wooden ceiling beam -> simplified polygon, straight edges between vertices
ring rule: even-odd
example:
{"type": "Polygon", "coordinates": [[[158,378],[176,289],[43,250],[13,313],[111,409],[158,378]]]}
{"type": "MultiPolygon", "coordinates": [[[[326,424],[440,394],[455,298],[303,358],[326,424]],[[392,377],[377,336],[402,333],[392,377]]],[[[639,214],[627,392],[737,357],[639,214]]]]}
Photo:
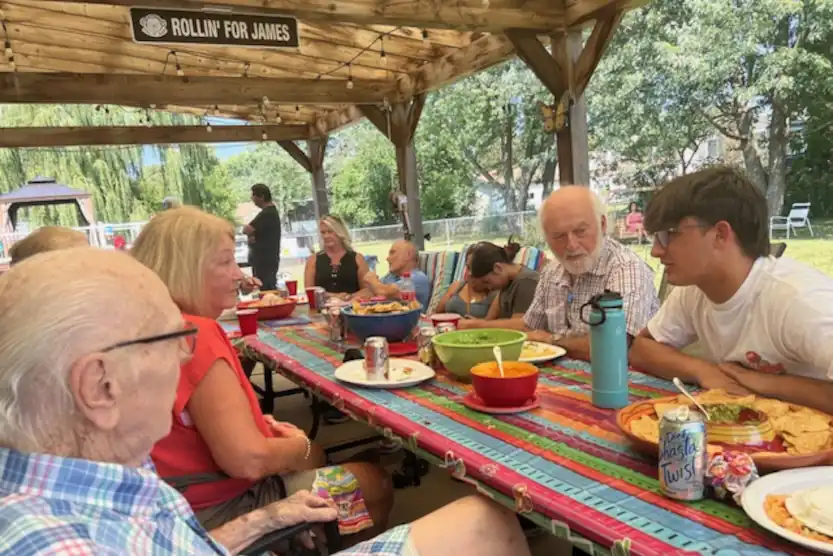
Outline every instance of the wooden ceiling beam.
{"type": "Polygon", "coordinates": [[[310,127],[310,135],[313,137],[325,137],[336,131],[361,120],[364,115],[358,105],[352,105],[336,110],[323,111],[316,119],[310,127]]]}
{"type": "Polygon", "coordinates": [[[399,78],[399,98],[409,98],[421,93],[433,90],[488,68],[512,57],[515,51],[511,42],[505,37],[501,35],[485,35],[466,47],[460,49],[435,61],[413,68],[411,73],[399,78]]]}
{"type": "Polygon", "coordinates": [[[394,91],[392,82],[372,82],[356,80],[352,89],[348,89],[342,80],[271,79],[234,77],[177,77],[148,75],[33,73],[1,73],[0,78],[0,102],[11,103],[119,104],[142,105],[157,104],[205,105],[222,104],[257,104],[265,97],[274,103],[321,104],[357,104],[378,102],[394,91]]]}
{"type": "Polygon", "coordinates": [[[482,0],[402,0],[395,2],[384,0],[145,0],[64,0],[68,3],[90,3],[148,7],[161,7],[185,9],[221,9],[249,13],[289,15],[308,22],[375,24],[432,28],[444,28],[491,31],[499,31],[508,27],[548,31],[564,26],[564,11],[561,3],[550,0],[490,0],[487,6],[482,0]]]}
{"type": "Polygon", "coordinates": [[[223,126],[217,125],[208,130],[207,126],[158,126],[76,127],[52,128],[48,127],[22,128],[0,128],[0,148],[27,147],[53,147],[111,145],[133,145],[197,143],[257,142],[265,140],[262,134],[266,133],[266,140],[283,141],[304,139],[308,137],[308,126],[269,125],[265,126],[223,126]]]}
{"type": "Polygon", "coordinates": [[[523,30],[511,29],[506,31],[506,35],[514,46],[519,56],[538,78],[542,83],[556,98],[560,98],[563,93],[569,88],[564,72],[560,71],[553,58],[535,34],[523,30]]]}
{"type": "Polygon", "coordinates": [[[575,64],[575,88],[577,97],[584,93],[590,79],[621,21],[625,12],[617,11],[602,18],[598,18],[592,32],[575,64]]]}

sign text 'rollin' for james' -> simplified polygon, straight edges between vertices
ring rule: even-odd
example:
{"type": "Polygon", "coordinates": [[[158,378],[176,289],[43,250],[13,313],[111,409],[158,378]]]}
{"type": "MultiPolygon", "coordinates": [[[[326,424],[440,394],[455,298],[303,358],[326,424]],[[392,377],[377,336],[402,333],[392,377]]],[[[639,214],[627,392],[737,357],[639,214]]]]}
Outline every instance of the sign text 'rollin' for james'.
{"type": "Polygon", "coordinates": [[[195,11],[131,8],[131,18],[134,40],[137,42],[228,45],[291,48],[297,47],[299,43],[297,22],[294,18],[277,16],[264,16],[245,14],[219,14],[195,11]]]}

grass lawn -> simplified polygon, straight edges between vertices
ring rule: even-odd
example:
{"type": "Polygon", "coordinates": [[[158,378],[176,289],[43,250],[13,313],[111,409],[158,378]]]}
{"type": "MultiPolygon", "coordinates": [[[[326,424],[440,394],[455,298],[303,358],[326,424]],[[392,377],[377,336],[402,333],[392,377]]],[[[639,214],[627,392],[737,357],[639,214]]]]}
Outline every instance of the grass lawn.
{"type": "MultiPolygon", "coordinates": [[[[818,269],[828,275],[833,277],[833,220],[814,222],[815,237],[810,237],[808,232],[802,231],[799,238],[786,240],[779,234],[772,242],[785,242],[788,246],[784,255],[818,269]]],[[[386,257],[391,244],[387,242],[360,243],[355,246],[356,250],[365,255],[374,255],[378,257],[377,273],[381,276],[388,272],[386,257]]],[[[657,285],[661,278],[661,271],[659,263],[650,256],[650,245],[629,244],[631,248],[651,266],[657,273],[657,285]]],[[[468,240],[457,243],[433,242],[429,246],[429,250],[460,250],[463,246],[472,242],[468,240]]],[[[289,272],[301,282],[303,282],[303,264],[295,263],[280,267],[282,272],[289,272]]],[[[505,237],[499,238],[489,238],[498,243],[505,241],[505,237]]]]}

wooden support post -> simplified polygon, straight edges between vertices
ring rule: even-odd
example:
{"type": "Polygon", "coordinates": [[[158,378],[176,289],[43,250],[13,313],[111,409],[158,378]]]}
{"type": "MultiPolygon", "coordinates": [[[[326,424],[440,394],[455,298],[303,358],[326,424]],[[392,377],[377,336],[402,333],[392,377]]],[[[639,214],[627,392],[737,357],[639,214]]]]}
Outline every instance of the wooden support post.
{"type": "Polygon", "coordinates": [[[311,168],[314,204],[316,213],[316,220],[320,220],[321,217],[328,215],[330,211],[327,191],[326,186],[326,178],[324,168],[324,158],[328,141],[328,137],[320,137],[308,140],[309,159],[311,168]]]}
{"type": "Polygon", "coordinates": [[[556,33],[551,36],[551,49],[549,53],[534,33],[525,30],[511,29],[505,32],[521,58],[554,96],[557,106],[562,100],[571,101],[567,126],[556,132],[556,144],[558,156],[559,180],[561,185],[572,184],[590,185],[589,160],[587,132],[587,113],[584,92],[591,76],[621,20],[623,13],[619,10],[600,15],[586,44],[582,46],[581,32],[556,33]]]}
{"type": "Polygon", "coordinates": [[[311,175],[312,191],[316,222],[329,213],[329,204],[326,186],[326,182],[323,164],[328,139],[326,136],[308,140],[308,155],[293,141],[279,141],[278,144],[311,175]]]}
{"type": "Polygon", "coordinates": [[[390,114],[374,106],[361,106],[361,110],[380,132],[386,135],[393,143],[395,148],[399,183],[399,190],[407,195],[408,202],[408,215],[411,227],[412,241],[420,251],[424,249],[424,239],[420,203],[420,192],[415,150],[414,145],[414,137],[425,100],[425,94],[419,94],[410,102],[393,104],[390,114]]]}

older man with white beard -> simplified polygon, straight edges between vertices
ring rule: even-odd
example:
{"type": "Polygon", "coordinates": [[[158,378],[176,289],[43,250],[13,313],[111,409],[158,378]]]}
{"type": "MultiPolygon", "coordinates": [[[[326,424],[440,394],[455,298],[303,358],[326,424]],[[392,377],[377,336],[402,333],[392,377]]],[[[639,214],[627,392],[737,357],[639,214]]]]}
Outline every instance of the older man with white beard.
{"type": "Polygon", "coordinates": [[[629,338],[637,336],[658,309],[659,304],[654,283],[654,275],[650,267],[631,250],[606,236],[607,221],[600,200],[589,188],[581,186],[565,186],[551,194],[542,207],[540,213],[542,227],[548,244],[557,260],[547,265],[541,275],[532,304],[524,316],[522,325],[529,333],[529,339],[560,345],[565,348],[570,356],[581,359],[589,359],[589,327],[581,320],[581,308],[593,297],[607,290],[620,293],[623,299],[629,338]]]}

